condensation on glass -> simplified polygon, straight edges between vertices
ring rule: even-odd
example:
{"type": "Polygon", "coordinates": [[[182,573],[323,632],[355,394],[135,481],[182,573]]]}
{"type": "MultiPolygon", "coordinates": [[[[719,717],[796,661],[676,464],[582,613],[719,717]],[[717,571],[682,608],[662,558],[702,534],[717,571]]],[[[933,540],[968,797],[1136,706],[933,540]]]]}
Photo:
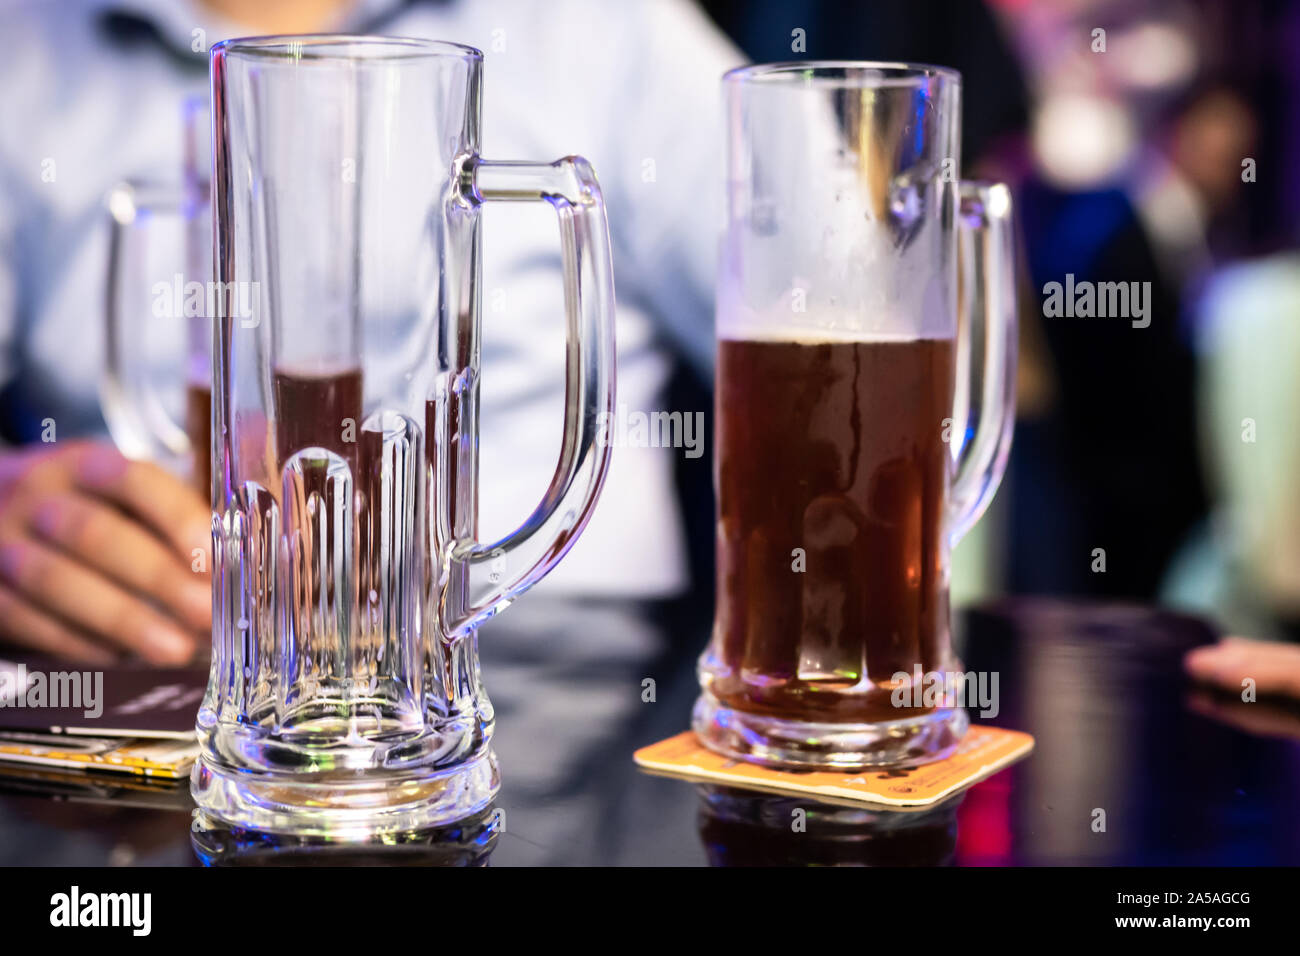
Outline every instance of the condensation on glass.
{"type": "Polygon", "coordinates": [[[1004,472],[1012,434],[1016,330],[1010,194],[1004,185],[962,181],[960,174],[960,78],[950,69],[898,64],[823,61],[738,68],[724,78],[728,148],[726,213],[717,292],[717,609],[712,639],[700,662],[701,693],[693,725],[707,746],[731,756],[782,766],[847,768],[921,763],[951,753],[969,724],[955,700],[960,666],[951,649],[948,601],[950,548],[982,515],[1004,472]]]}

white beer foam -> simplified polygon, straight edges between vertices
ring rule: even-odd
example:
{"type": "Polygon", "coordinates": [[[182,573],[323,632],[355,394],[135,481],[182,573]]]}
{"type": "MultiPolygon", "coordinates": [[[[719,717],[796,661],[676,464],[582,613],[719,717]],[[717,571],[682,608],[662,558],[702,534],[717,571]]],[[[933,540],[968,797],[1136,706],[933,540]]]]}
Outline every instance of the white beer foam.
{"type": "Polygon", "coordinates": [[[805,345],[899,343],[933,340],[937,341],[952,340],[951,336],[928,335],[916,333],[811,330],[805,331],[760,329],[749,332],[734,330],[729,334],[719,333],[718,339],[725,341],[746,342],[781,343],[805,345]]]}
{"type": "Polygon", "coordinates": [[[733,310],[719,310],[717,317],[717,337],[721,340],[795,343],[806,344],[905,342],[927,340],[950,340],[955,338],[955,327],[946,332],[918,318],[909,318],[884,310],[869,316],[846,312],[827,312],[791,313],[788,309],[760,314],[751,310],[733,310]]]}

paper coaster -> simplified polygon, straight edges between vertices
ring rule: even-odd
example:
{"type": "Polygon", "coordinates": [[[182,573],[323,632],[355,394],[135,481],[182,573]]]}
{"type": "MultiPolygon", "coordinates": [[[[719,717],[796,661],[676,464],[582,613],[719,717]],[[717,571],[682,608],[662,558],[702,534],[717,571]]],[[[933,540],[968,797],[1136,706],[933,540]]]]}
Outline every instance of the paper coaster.
{"type": "Polygon", "coordinates": [[[703,747],[691,730],[635,751],[634,759],[638,765],[651,773],[775,793],[809,794],[827,802],[871,805],[899,810],[924,809],[982,780],[1030,753],[1035,739],[1027,733],[992,727],[971,726],[954,754],[947,759],[910,769],[886,769],[865,771],[783,771],[724,757],[703,747]]]}

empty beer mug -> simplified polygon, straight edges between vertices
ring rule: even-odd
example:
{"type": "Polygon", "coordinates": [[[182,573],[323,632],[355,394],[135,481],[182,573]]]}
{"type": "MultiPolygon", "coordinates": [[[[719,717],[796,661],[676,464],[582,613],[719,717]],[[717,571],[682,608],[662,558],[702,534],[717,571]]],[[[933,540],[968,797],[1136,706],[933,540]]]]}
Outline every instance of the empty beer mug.
{"type": "Polygon", "coordinates": [[[422,40],[339,36],[303,36],[227,41],[212,49],[215,266],[222,301],[213,328],[213,431],[214,627],[211,678],[197,723],[203,749],[191,783],[198,805],[225,822],[266,830],[350,835],[423,828],[480,811],[498,790],[498,772],[490,747],[494,713],[480,681],[475,629],[552,569],[588,521],[606,471],[608,452],[596,442],[598,416],[612,410],[614,392],[613,285],[607,224],[599,187],[588,164],[577,156],[546,163],[484,161],[479,155],[482,54],[467,46],[422,40]],[[549,489],[525,523],[499,542],[476,540],[480,323],[480,206],[495,200],[546,201],[558,213],[568,331],[565,419],[558,464],[549,489]]]}
{"type": "Polygon", "coordinates": [[[966,684],[950,645],[949,550],[983,513],[1004,473],[1013,428],[1016,327],[1010,198],[1006,186],[960,180],[960,77],[950,69],[874,63],[814,62],[755,66],[732,71],[724,80],[729,119],[727,205],[717,296],[717,387],[718,599],[713,637],[700,663],[701,693],[693,724],[704,744],[727,755],[780,766],[849,768],[920,763],[950,754],[969,724],[959,696],[966,684]]]}

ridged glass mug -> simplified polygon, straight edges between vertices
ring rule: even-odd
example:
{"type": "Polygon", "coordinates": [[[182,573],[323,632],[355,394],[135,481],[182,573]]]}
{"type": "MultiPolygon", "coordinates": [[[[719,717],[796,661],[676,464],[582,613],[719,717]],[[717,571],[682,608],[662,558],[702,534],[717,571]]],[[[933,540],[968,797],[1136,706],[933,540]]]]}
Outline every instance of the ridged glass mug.
{"type": "Polygon", "coordinates": [[[213,327],[213,658],[209,685],[197,722],[202,751],[191,785],[198,806],[226,823],[262,830],[359,835],[427,827],[480,811],[498,790],[498,770],[490,748],[494,713],[480,681],[476,628],[552,569],[588,521],[607,468],[608,450],[595,440],[598,417],[612,409],[614,396],[613,288],[608,230],[600,190],[588,163],[576,156],[549,163],[491,162],[479,158],[482,53],[453,43],[369,37],[304,36],[227,41],[212,50],[214,266],[222,307],[213,327]],[[480,205],[491,200],[548,201],[558,214],[568,332],[564,431],[555,475],[541,502],[522,526],[495,544],[477,542],[478,403],[480,384],[480,205]]]}
{"type": "Polygon", "coordinates": [[[859,62],[812,62],[752,66],[724,77],[728,124],[727,200],[717,297],[717,609],[712,639],[700,663],[701,693],[693,724],[705,745],[730,756],[781,766],[853,768],[920,763],[950,754],[968,727],[949,630],[949,552],[985,509],[1003,474],[1013,429],[1016,328],[1010,197],[1006,186],[961,181],[959,147],[960,77],[945,68],[859,62]]]}

